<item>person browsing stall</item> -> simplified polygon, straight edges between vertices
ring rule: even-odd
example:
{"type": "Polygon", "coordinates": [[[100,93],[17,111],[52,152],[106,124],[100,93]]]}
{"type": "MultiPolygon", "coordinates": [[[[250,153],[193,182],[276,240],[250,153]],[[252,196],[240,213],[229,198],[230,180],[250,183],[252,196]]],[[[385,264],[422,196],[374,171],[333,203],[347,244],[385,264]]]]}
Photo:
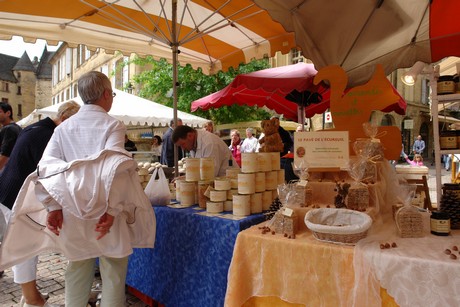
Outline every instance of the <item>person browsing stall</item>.
{"type": "Polygon", "coordinates": [[[202,158],[213,157],[215,168],[215,177],[221,177],[226,175],[226,171],[230,166],[229,162],[232,161],[232,166],[234,167],[238,165],[233,159],[231,152],[226,143],[218,136],[205,130],[197,130],[188,126],[179,126],[174,129],[172,136],[173,143],[181,147],[183,150],[190,151],[191,157],[198,158],[202,158]]]}
{"type": "MultiPolygon", "coordinates": [[[[27,176],[35,170],[49,141],[56,127],[71,116],[78,112],[80,106],[75,102],[67,102],[60,105],[56,117],[52,119],[48,117],[28,126],[22,130],[12,151],[9,161],[5,167],[3,172],[0,176],[0,208],[4,213],[6,220],[8,220],[16,198],[27,176]]],[[[46,302],[46,300],[38,290],[36,281],[38,257],[36,256],[19,264],[12,267],[15,283],[20,284],[23,295],[21,299],[20,305],[26,307],[44,306],[49,307],[57,306],[46,302]]]]}
{"type": "MultiPolygon", "coordinates": [[[[170,120],[170,125],[168,129],[163,136],[162,145],[161,157],[160,161],[162,165],[166,165],[169,167],[173,167],[175,166],[174,155],[174,144],[172,140],[172,134],[175,127],[174,123],[174,119],[170,120]]],[[[178,160],[181,160],[183,158],[183,154],[182,150],[178,149],[178,160]]],[[[177,127],[182,126],[183,124],[182,120],[179,118],[177,118],[177,127]]]]}
{"type": "MultiPolygon", "coordinates": [[[[29,230],[36,237],[40,237],[43,245],[35,249],[59,250],[69,260],[65,275],[65,302],[68,307],[86,306],[93,282],[96,258],[99,258],[99,265],[103,284],[101,306],[125,307],[125,280],[127,272],[128,257],[133,251],[134,247],[153,247],[155,236],[155,216],[151,205],[138,180],[137,165],[129,152],[124,149],[124,139],[126,128],[123,123],[108,114],[112,106],[115,95],[108,77],[100,72],[92,71],[82,75],[78,81],[78,92],[84,103],[77,114],[68,119],[56,128],[45,150],[35,173],[31,174],[26,181],[28,194],[31,185],[27,180],[33,180],[36,198],[46,208],[47,214],[46,221],[47,231],[29,230]]],[[[32,197],[26,195],[31,202],[15,203],[19,214],[26,213],[26,209],[36,205],[32,197]]],[[[4,238],[7,243],[14,239],[14,230],[4,238]]],[[[32,248],[26,252],[32,254],[37,251],[32,248]]],[[[20,191],[18,199],[24,199],[20,191]]],[[[17,218],[16,225],[22,220],[17,218]]],[[[2,255],[2,261],[6,262],[2,255]]]]}

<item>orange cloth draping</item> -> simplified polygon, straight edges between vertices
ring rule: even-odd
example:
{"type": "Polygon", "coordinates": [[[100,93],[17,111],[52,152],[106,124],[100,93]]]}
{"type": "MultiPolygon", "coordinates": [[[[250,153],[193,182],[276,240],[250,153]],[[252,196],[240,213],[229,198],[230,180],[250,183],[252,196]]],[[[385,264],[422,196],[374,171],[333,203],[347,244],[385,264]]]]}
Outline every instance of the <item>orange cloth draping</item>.
{"type": "MultiPolygon", "coordinates": [[[[297,307],[306,306],[303,304],[299,304],[289,303],[284,301],[277,297],[271,296],[267,297],[252,297],[241,306],[244,307],[274,307],[272,306],[281,307],[297,307]]],[[[380,294],[382,301],[382,306],[391,307],[398,307],[393,298],[389,295],[385,289],[381,288],[380,290],[380,294]]]]}
{"type": "Polygon", "coordinates": [[[348,306],[348,302],[351,302],[354,283],[353,256],[353,247],[326,243],[315,240],[309,231],[300,232],[295,239],[289,239],[280,234],[273,235],[269,233],[263,235],[257,225],[240,233],[237,238],[229,274],[225,305],[229,307],[240,307],[250,298],[254,296],[276,296],[287,302],[312,306],[348,306]]]}

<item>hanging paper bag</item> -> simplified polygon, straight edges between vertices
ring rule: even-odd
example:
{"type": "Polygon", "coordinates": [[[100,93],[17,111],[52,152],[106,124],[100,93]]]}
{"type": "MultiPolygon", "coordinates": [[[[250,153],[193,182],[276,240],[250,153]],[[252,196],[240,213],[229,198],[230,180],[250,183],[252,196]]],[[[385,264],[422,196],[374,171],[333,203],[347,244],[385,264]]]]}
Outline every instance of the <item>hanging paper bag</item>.
{"type": "Polygon", "coordinates": [[[171,196],[169,188],[169,184],[168,180],[165,175],[162,167],[159,167],[154,170],[152,175],[145,189],[144,190],[150,201],[152,205],[160,206],[169,205],[171,196]]]}

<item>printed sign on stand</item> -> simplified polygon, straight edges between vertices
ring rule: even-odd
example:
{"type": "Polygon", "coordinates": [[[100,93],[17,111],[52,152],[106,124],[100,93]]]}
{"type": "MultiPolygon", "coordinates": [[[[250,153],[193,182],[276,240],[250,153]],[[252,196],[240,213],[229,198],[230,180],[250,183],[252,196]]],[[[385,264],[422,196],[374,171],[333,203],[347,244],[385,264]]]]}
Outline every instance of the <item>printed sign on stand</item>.
{"type": "Polygon", "coordinates": [[[296,132],[294,135],[294,165],[299,167],[302,163],[310,168],[346,168],[349,158],[349,140],[348,131],[323,131],[321,132],[296,132]]]}

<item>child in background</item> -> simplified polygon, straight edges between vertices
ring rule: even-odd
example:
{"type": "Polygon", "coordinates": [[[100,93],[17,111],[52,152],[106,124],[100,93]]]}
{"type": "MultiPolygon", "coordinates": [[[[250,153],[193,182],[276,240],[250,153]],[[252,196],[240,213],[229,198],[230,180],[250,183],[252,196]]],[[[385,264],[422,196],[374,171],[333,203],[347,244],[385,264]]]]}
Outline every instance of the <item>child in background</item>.
{"type": "Polygon", "coordinates": [[[407,163],[408,163],[412,166],[423,166],[423,159],[421,155],[420,154],[416,154],[415,153],[414,158],[412,162],[406,154],[404,157],[405,159],[407,163]]]}

